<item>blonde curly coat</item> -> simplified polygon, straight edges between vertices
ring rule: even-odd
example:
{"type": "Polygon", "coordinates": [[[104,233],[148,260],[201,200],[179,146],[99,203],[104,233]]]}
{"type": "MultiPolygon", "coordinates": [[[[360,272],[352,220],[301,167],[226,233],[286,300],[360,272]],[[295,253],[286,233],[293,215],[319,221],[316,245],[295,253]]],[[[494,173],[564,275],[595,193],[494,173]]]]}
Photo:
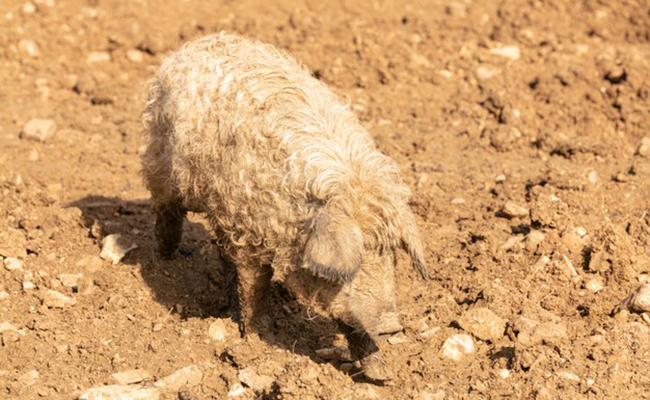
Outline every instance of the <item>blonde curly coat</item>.
{"type": "MultiPolygon", "coordinates": [[[[257,292],[264,291],[268,284],[257,282],[272,273],[276,279],[302,287],[301,291],[315,292],[328,281],[337,289],[326,290],[326,307],[342,318],[363,311],[350,311],[351,305],[337,300],[337,294],[353,284],[358,275],[375,277],[357,287],[369,296],[388,296],[393,300],[391,270],[375,273],[377,261],[401,245],[408,251],[414,264],[423,275],[427,275],[422,246],[412,213],[408,206],[410,194],[394,161],[376,150],[373,140],[347,106],[293,58],[270,46],[235,35],[222,32],[190,43],[166,59],[151,82],[149,97],[142,116],[149,149],[143,157],[143,176],[152,194],[157,221],[156,229],[162,252],[169,254],[178,246],[183,216],[187,210],[206,213],[225,255],[236,267],[240,286],[258,285],[257,292]],[[386,290],[362,288],[369,285],[384,285],[386,290]]],[[[363,318],[354,315],[347,321],[368,330],[371,324],[359,323],[363,318]]],[[[245,288],[240,289],[240,296],[264,297],[245,288]]],[[[253,308],[261,299],[250,299],[253,308]]],[[[372,307],[366,307],[363,312],[373,312],[372,307]]]]}

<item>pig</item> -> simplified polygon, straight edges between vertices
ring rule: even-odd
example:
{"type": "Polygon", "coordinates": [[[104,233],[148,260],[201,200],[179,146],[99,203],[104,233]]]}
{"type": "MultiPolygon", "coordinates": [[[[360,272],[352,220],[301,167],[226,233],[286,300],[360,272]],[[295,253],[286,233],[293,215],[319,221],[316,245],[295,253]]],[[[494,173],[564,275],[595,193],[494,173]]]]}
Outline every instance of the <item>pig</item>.
{"type": "Polygon", "coordinates": [[[299,300],[308,302],[340,323],[351,343],[351,349],[360,359],[368,378],[386,379],[377,345],[382,337],[402,330],[395,301],[394,272],[398,248],[407,251],[416,270],[426,279],[428,272],[422,242],[409,204],[410,193],[394,160],[378,151],[371,137],[344,103],[297,60],[270,45],[223,31],[191,42],[166,58],[150,83],[148,97],[142,114],[143,132],[148,146],[142,158],[142,175],[151,196],[159,253],[171,258],[181,242],[183,220],[188,211],[204,213],[213,230],[237,301],[239,319],[243,331],[269,329],[269,289],[272,279],[284,284],[299,300]]]}

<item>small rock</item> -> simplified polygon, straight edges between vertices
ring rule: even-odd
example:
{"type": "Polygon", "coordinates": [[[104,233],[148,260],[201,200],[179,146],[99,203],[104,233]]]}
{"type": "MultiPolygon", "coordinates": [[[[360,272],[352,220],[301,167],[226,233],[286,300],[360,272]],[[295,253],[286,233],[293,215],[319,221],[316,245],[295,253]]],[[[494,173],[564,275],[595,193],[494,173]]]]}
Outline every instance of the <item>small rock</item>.
{"type": "Polygon", "coordinates": [[[646,157],[650,156],[650,137],[646,137],[642,138],[641,142],[637,150],[637,154],[646,157]]]}
{"type": "Polygon", "coordinates": [[[10,296],[8,292],[4,291],[0,291],[0,301],[8,300],[10,296]]]}
{"type": "Polygon", "coordinates": [[[451,202],[452,205],[462,205],[466,203],[466,202],[464,198],[454,198],[451,202]]]}
{"type": "Polygon", "coordinates": [[[31,2],[27,2],[23,5],[22,10],[23,14],[28,15],[34,14],[37,10],[36,6],[31,2]]]}
{"type": "Polygon", "coordinates": [[[348,346],[344,345],[340,345],[342,346],[337,346],[326,348],[319,349],[315,351],[318,356],[326,360],[338,359],[339,360],[351,360],[351,355],[348,346]]]}
{"type": "Polygon", "coordinates": [[[224,342],[226,338],[227,332],[225,323],[222,319],[218,319],[209,325],[208,334],[210,338],[219,342],[224,342]]]}
{"type": "Polygon", "coordinates": [[[627,307],[630,311],[639,313],[650,312],[650,284],[647,283],[640,286],[625,299],[624,299],[621,306],[627,307]]]}
{"type": "Polygon", "coordinates": [[[18,377],[18,379],[17,379],[19,383],[25,386],[33,386],[38,380],[40,376],[37,370],[32,370],[27,372],[26,372],[18,377]]]}
{"type": "Polygon", "coordinates": [[[9,322],[5,321],[0,323],[0,333],[11,331],[17,332],[18,330],[14,325],[9,322]]]}
{"type": "Polygon", "coordinates": [[[88,53],[86,60],[87,63],[92,63],[107,62],[111,61],[111,57],[110,53],[101,51],[94,51],[96,52],[92,52],[88,53]]]}
{"type": "Polygon", "coordinates": [[[178,370],[154,383],[154,386],[166,389],[172,391],[178,391],[182,386],[193,387],[199,384],[203,378],[203,374],[196,365],[191,365],[178,370]]]}
{"type": "Polygon", "coordinates": [[[22,270],[24,266],[23,262],[20,260],[15,258],[9,257],[8,257],[4,259],[4,268],[9,271],[22,270]]]}
{"type": "Polygon", "coordinates": [[[129,251],[130,251],[138,247],[120,234],[113,234],[105,237],[103,241],[103,245],[100,257],[105,260],[110,261],[114,264],[119,263],[129,251]]]}
{"type": "Polygon", "coordinates": [[[520,332],[517,338],[520,344],[526,347],[530,347],[541,344],[546,344],[551,345],[560,343],[568,340],[568,335],[565,327],[561,325],[553,323],[541,323],[527,330],[524,330],[520,332]]]}
{"type": "Polygon", "coordinates": [[[486,66],[479,66],[476,70],[476,75],[478,79],[478,80],[483,81],[487,80],[497,75],[501,72],[500,70],[492,67],[486,66]]]}
{"type": "Polygon", "coordinates": [[[475,350],[475,346],[472,337],[466,334],[456,334],[447,339],[443,344],[441,351],[441,356],[454,361],[459,361],[469,354],[472,354],[475,350]]]}
{"type": "Polygon", "coordinates": [[[440,327],[433,327],[424,331],[420,332],[420,336],[424,338],[430,338],[434,336],[440,331],[440,327]]]}
{"type": "Polygon", "coordinates": [[[274,380],[272,377],[258,374],[251,368],[245,368],[238,373],[238,377],[241,382],[248,387],[256,391],[261,391],[270,389],[274,382],[274,380]]]}
{"type": "Polygon", "coordinates": [[[498,375],[503,379],[506,379],[510,377],[511,374],[509,370],[507,369],[501,369],[498,371],[498,375]]]}
{"type": "Polygon", "coordinates": [[[537,261],[532,267],[532,270],[535,272],[539,271],[545,268],[550,263],[550,259],[546,256],[541,256],[537,261]]]}
{"type": "Polygon", "coordinates": [[[30,154],[29,152],[28,160],[34,162],[39,160],[40,158],[40,156],[37,150],[35,149],[31,149],[30,154]]]}
{"type": "Polygon", "coordinates": [[[438,390],[437,392],[433,393],[432,393],[425,391],[421,392],[418,398],[418,400],[444,400],[446,397],[446,392],[442,390],[438,390]]]}
{"type": "Polygon", "coordinates": [[[24,291],[32,290],[35,288],[35,284],[34,283],[29,281],[26,281],[22,283],[22,287],[24,291]]]}
{"type": "Polygon", "coordinates": [[[77,287],[79,279],[80,279],[84,276],[81,274],[61,274],[57,277],[63,286],[69,288],[73,288],[77,287]]]}
{"type": "Polygon", "coordinates": [[[227,393],[227,397],[231,398],[232,397],[236,397],[242,395],[246,392],[246,389],[238,382],[230,386],[229,392],[227,393]]]}
{"type": "Polygon", "coordinates": [[[20,51],[32,57],[37,57],[40,55],[40,51],[38,46],[35,41],[28,39],[21,39],[18,43],[18,47],[20,51]]]}
{"type": "Polygon", "coordinates": [[[376,390],[372,385],[368,384],[359,384],[356,388],[353,398],[361,400],[367,400],[384,399],[376,390]]]}
{"type": "Polygon", "coordinates": [[[560,377],[560,378],[572,381],[579,382],[582,380],[575,374],[568,371],[558,371],[557,373],[556,371],[556,376],[560,377]]]}
{"type": "Polygon", "coordinates": [[[347,373],[351,371],[353,367],[353,364],[351,363],[342,363],[339,368],[343,373],[347,373]]]}
{"type": "Polygon", "coordinates": [[[109,386],[99,387],[89,389],[81,394],[78,398],[80,400],[158,400],[160,397],[160,393],[158,389],[151,387],[143,387],[120,385],[111,385],[109,386]]]}
{"type": "Polygon", "coordinates": [[[593,185],[597,185],[596,184],[598,181],[598,175],[596,171],[592,171],[588,174],[587,178],[589,182],[593,185]]]}
{"type": "Polygon", "coordinates": [[[584,287],[588,290],[593,293],[595,293],[603,289],[603,285],[602,284],[598,279],[594,278],[588,280],[584,283],[584,287]]]}
{"type": "Polygon", "coordinates": [[[575,233],[582,238],[586,236],[587,234],[587,230],[583,227],[578,227],[575,229],[575,233]]]}
{"type": "Polygon", "coordinates": [[[386,340],[391,344],[394,345],[402,344],[410,342],[409,341],[408,337],[402,332],[401,332],[391,336],[386,340]]]}
{"type": "Polygon", "coordinates": [[[521,55],[520,50],[518,46],[510,45],[512,46],[506,46],[495,48],[490,49],[490,53],[499,56],[507,58],[514,61],[519,59],[521,55]]]}
{"type": "Polygon", "coordinates": [[[62,308],[75,305],[77,303],[76,299],[71,298],[57,291],[53,290],[47,290],[43,296],[43,304],[50,308],[62,308]]]}
{"type": "Polygon", "coordinates": [[[495,182],[498,183],[504,183],[506,180],[506,176],[502,174],[499,175],[495,177],[495,182]]]}
{"type": "Polygon", "coordinates": [[[56,132],[56,124],[53,120],[47,119],[33,119],[25,124],[21,133],[21,137],[25,139],[37,141],[44,142],[56,132]]]}
{"type": "Polygon", "coordinates": [[[503,215],[509,218],[521,218],[529,216],[529,212],[526,208],[522,207],[511,201],[507,201],[502,210],[503,215]]]}
{"type": "Polygon", "coordinates": [[[464,313],[457,323],[461,326],[461,328],[481,340],[488,341],[495,341],[503,336],[505,331],[506,321],[495,314],[490,309],[480,307],[471,309],[464,313]]]}
{"type": "Polygon", "coordinates": [[[140,51],[136,49],[130,49],[126,51],[126,56],[129,61],[136,63],[141,63],[144,59],[143,53],[140,51]]]}
{"type": "Polygon", "coordinates": [[[544,240],[546,235],[542,232],[533,230],[526,237],[526,241],[527,249],[530,251],[536,251],[538,247],[544,240]]]}
{"type": "Polygon", "coordinates": [[[126,385],[134,383],[138,383],[152,378],[148,371],[140,369],[133,369],[112,374],[111,378],[113,382],[119,385],[126,385]]]}

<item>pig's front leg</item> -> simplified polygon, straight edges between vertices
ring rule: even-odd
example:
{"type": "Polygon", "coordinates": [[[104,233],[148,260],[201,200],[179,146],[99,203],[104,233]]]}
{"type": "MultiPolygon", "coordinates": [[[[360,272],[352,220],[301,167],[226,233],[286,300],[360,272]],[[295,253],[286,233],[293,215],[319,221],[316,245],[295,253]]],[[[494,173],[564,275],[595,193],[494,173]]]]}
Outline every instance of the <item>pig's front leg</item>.
{"type": "Polygon", "coordinates": [[[355,329],[343,322],[339,322],[339,326],[346,336],[352,356],[360,361],[364,373],[366,377],[372,380],[381,381],[390,380],[390,375],[383,357],[381,356],[377,341],[371,337],[368,333],[361,329],[355,329]]]}
{"type": "Polygon", "coordinates": [[[259,333],[265,333],[269,328],[270,321],[268,317],[269,303],[269,295],[272,273],[272,268],[268,265],[255,265],[237,264],[234,289],[236,289],[236,295],[238,306],[240,329],[242,336],[250,332],[251,328],[259,333]]]}

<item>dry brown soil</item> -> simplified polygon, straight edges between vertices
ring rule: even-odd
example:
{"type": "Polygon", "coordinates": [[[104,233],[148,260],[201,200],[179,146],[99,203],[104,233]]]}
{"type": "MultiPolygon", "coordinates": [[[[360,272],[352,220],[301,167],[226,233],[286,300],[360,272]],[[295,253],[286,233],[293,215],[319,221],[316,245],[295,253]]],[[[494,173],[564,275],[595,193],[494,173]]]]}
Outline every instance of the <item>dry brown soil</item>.
{"type": "MultiPolygon", "coordinates": [[[[199,384],[183,388],[182,399],[224,399],[243,367],[271,377],[276,383],[265,393],[247,390],[239,399],[345,399],[650,398],[650,339],[648,315],[611,311],[650,273],[649,150],[640,145],[650,126],[650,6],[647,1],[548,0],[478,1],[358,1],[40,0],[31,5],[21,0],[1,0],[0,13],[0,256],[21,259],[23,270],[0,270],[0,322],[13,325],[0,335],[0,399],[71,399],[85,389],[111,383],[111,373],[137,368],[148,370],[153,381],[187,365],[197,365],[204,376],[199,384]],[[273,288],[274,335],[239,338],[224,296],[221,264],[205,224],[194,214],[185,225],[185,254],[165,262],[155,254],[148,195],[138,174],[141,145],[139,117],[147,81],[165,54],[191,38],[223,29],[238,32],[273,44],[292,53],[338,93],[345,96],[382,151],[396,159],[414,194],[413,205],[422,231],[433,276],[429,282],[418,278],[402,254],[396,271],[398,299],[407,342],[390,345],[385,353],[394,379],[381,387],[342,371],[339,361],[324,361],[314,352],[338,340],[336,325],[297,302],[278,284],[273,288]],[[457,321],[466,311],[485,306],[507,322],[505,331],[492,341],[475,339],[476,351],[457,362],[441,357],[442,342],[463,330],[457,321]],[[98,258],[103,236],[121,232],[139,247],[115,266],[98,258]],[[568,335],[525,347],[518,336],[532,324],[550,322],[565,328],[568,335]],[[43,143],[20,137],[24,125],[33,118],[54,119],[58,131],[43,143]],[[50,288],[77,300],[75,305],[49,309],[43,299],[50,288]],[[221,317],[227,322],[227,341],[210,339],[207,327],[221,317]],[[502,208],[509,200],[527,210],[522,216],[509,218],[502,208]],[[62,274],[82,274],[77,287],[64,286],[62,274]]],[[[179,393],[166,391],[162,399],[177,399],[179,393]]]]}

